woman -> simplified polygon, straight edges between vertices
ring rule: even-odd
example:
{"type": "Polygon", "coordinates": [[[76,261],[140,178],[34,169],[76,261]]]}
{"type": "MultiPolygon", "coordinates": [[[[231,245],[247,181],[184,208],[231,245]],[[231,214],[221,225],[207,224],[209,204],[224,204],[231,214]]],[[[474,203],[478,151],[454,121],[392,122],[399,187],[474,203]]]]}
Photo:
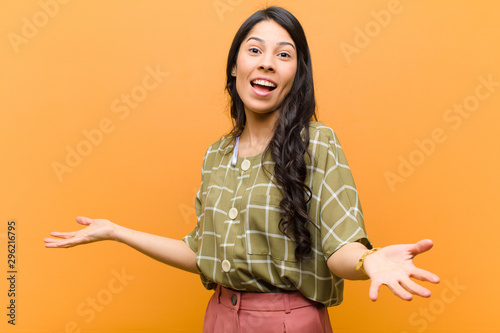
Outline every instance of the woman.
{"type": "Polygon", "coordinates": [[[206,288],[216,290],[207,308],[203,332],[332,332],[326,308],[342,302],[343,279],[371,279],[369,298],[377,300],[379,286],[385,283],[396,296],[410,301],[413,294],[429,298],[430,292],[409,278],[436,283],[440,281],[436,275],[415,267],[412,262],[413,256],[431,249],[432,241],[425,240],[409,245],[396,245],[374,250],[366,235],[362,213],[354,183],[344,155],[335,133],[325,125],[315,121],[315,102],[310,54],[302,27],[293,15],[281,8],[271,7],[255,13],[244,22],[235,36],[228,55],[226,88],[231,98],[231,113],[234,123],[233,130],[208,148],[203,162],[202,183],[195,202],[198,220],[195,230],[181,241],[130,230],[106,220],[78,217],[77,222],[88,227],[80,231],[64,233],[52,232],[56,239],[45,239],[46,247],[67,247],[103,240],[115,240],[126,244],[159,261],[184,270],[199,274],[206,288]]]}

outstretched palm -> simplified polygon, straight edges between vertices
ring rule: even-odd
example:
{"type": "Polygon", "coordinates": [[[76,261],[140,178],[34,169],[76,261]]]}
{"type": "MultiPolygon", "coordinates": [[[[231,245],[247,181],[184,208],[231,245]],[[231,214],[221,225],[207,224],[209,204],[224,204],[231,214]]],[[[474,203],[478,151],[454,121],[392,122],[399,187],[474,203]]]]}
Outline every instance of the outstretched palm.
{"type": "Polygon", "coordinates": [[[113,234],[115,224],[105,219],[92,219],[84,217],[77,217],[76,221],[80,224],[87,226],[86,228],[77,231],[69,232],[52,232],[50,235],[58,238],[45,238],[46,247],[50,248],[63,247],[69,247],[98,241],[111,239],[113,234]]]}
{"type": "Polygon", "coordinates": [[[417,255],[427,251],[432,248],[433,244],[431,240],[425,239],[414,244],[396,245],[388,246],[370,255],[365,259],[364,268],[371,281],[369,296],[373,301],[377,300],[380,286],[384,284],[397,296],[405,300],[412,300],[412,294],[424,297],[429,297],[431,292],[411,279],[411,277],[423,281],[435,283],[439,283],[439,277],[431,272],[416,267],[413,262],[413,258],[417,255]]]}

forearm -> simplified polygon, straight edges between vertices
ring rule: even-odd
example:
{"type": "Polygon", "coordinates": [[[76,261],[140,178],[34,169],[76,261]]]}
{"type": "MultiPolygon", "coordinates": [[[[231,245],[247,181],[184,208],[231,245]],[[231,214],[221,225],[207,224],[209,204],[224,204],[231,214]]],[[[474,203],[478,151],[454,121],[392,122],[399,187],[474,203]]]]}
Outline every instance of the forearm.
{"type": "Polygon", "coordinates": [[[327,264],[332,273],[341,278],[352,280],[365,280],[369,277],[361,270],[356,271],[355,269],[359,260],[364,253],[368,250],[364,245],[358,242],[353,242],[343,246],[330,256],[331,257],[327,260],[327,264]]]}
{"type": "Polygon", "coordinates": [[[123,243],[154,259],[166,264],[189,272],[198,273],[196,266],[196,253],[192,251],[184,241],[160,236],[143,232],[130,229],[116,225],[114,233],[114,239],[119,242],[123,243]]]}

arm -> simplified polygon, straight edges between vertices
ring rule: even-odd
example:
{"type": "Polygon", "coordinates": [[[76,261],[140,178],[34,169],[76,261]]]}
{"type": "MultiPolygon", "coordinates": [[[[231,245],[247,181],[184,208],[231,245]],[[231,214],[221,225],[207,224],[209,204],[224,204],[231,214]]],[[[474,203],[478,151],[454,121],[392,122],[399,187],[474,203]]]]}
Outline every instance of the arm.
{"type": "Polygon", "coordinates": [[[360,242],[349,242],[353,238],[367,240],[363,216],[356,187],[344,153],[337,137],[333,130],[321,125],[314,137],[323,144],[314,145],[315,168],[320,171],[313,174],[317,190],[310,203],[310,214],[321,228],[322,250],[328,255],[327,264],[332,273],[341,278],[355,280],[371,278],[371,283],[369,295],[374,302],[378,297],[378,290],[382,284],[387,285],[396,296],[406,300],[412,299],[412,294],[426,297],[430,296],[430,292],[410,279],[410,276],[419,280],[435,283],[440,281],[436,275],[413,266],[413,257],[428,250],[432,247],[432,241],[426,240],[411,245],[391,245],[371,254],[365,258],[363,267],[366,273],[355,270],[359,260],[368,249],[360,242]]]}
{"type": "Polygon", "coordinates": [[[397,296],[408,301],[412,299],[412,294],[424,297],[430,297],[430,291],[413,281],[410,277],[423,281],[427,281],[433,283],[439,283],[439,277],[432,273],[414,266],[412,259],[417,255],[431,249],[433,245],[432,241],[428,240],[422,240],[415,244],[395,245],[385,247],[380,250],[369,255],[365,259],[363,265],[366,275],[361,270],[357,271],[355,269],[359,259],[367,250],[365,246],[359,243],[354,243],[346,244],[330,256],[327,263],[332,273],[342,278],[353,280],[365,279],[370,278],[371,282],[369,294],[370,299],[376,301],[378,297],[378,291],[381,285],[385,284],[397,296]]]}
{"type": "Polygon", "coordinates": [[[338,277],[350,280],[365,280],[369,277],[360,270],[356,271],[355,269],[359,259],[368,249],[362,244],[358,242],[353,242],[355,243],[350,243],[343,246],[331,255],[329,259],[327,260],[327,264],[331,272],[338,277]]]}
{"type": "Polygon", "coordinates": [[[103,219],[92,219],[84,217],[77,217],[77,222],[88,227],[81,230],[73,232],[52,232],[51,235],[58,238],[48,238],[44,239],[47,248],[66,248],[98,241],[107,240],[114,240],[125,244],[154,259],[171,266],[194,273],[198,273],[196,265],[196,253],[191,250],[186,243],[181,240],[172,239],[160,236],[137,231],[123,227],[103,219]]]}

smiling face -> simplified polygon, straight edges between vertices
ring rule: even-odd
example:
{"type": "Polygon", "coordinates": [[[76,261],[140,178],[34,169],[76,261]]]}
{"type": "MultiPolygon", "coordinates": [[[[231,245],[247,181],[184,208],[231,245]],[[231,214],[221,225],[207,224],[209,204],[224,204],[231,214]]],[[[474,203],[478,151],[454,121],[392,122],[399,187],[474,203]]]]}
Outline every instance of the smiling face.
{"type": "Polygon", "coordinates": [[[286,30],[273,20],[258,22],[245,38],[240,46],[234,71],[236,78],[236,87],[238,94],[243,102],[247,116],[251,112],[259,114],[266,114],[277,110],[292,87],[297,67],[297,54],[294,42],[286,30]]]}

